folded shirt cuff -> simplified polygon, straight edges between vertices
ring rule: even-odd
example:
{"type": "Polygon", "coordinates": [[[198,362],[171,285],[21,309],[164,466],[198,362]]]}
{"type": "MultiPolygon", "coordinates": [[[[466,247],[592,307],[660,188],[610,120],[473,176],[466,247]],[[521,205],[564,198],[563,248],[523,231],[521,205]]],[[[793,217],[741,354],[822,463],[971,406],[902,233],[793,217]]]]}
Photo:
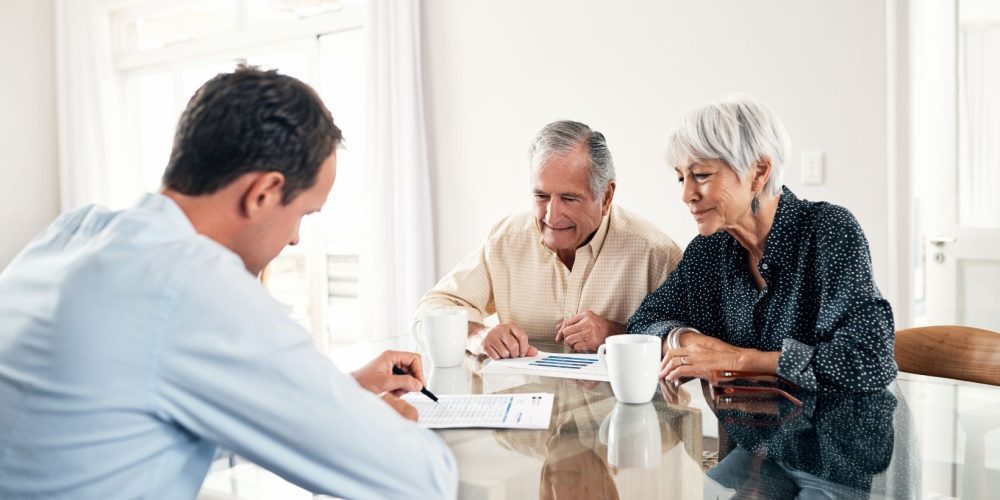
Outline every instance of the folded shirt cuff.
{"type": "Polygon", "coordinates": [[[781,354],[778,360],[777,374],[801,388],[809,390],[816,390],[818,386],[815,373],[812,366],[812,361],[816,347],[791,339],[783,339],[781,354]]]}

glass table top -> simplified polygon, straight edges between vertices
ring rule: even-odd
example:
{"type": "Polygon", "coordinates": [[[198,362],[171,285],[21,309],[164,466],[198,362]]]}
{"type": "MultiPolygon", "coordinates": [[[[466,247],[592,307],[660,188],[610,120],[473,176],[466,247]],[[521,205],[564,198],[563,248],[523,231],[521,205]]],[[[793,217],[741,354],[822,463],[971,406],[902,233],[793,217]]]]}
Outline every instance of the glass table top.
{"type": "MultiPolygon", "coordinates": [[[[902,373],[886,390],[861,394],[796,392],[801,407],[782,397],[714,401],[702,380],[690,380],[674,391],[662,384],[650,404],[632,405],[616,402],[609,383],[512,374],[480,374],[485,358],[468,355],[462,367],[427,369],[428,389],[440,394],[547,392],[555,394],[552,418],[547,430],[499,430],[465,429],[437,431],[457,457],[460,477],[459,498],[476,499],[571,498],[927,498],[997,498],[989,493],[1000,489],[1000,387],[902,373]]],[[[213,498],[274,498],[276,485],[286,484],[287,498],[311,496],[250,463],[213,471],[205,483],[213,498]]],[[[538,346],[547,352],[565,352],[560,345],[538,346]]]]}

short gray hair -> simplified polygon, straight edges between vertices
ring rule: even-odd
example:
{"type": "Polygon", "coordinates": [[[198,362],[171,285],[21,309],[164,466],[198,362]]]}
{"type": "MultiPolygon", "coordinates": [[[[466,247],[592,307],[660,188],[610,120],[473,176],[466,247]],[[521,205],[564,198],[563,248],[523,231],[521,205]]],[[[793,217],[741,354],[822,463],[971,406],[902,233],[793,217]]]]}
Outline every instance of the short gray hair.
{"type": "Polygon", "coordinates": [[[581,143],[585,143],[590,156],[589,189],[595,198],[600,199],[607,189],[610,182],[615,181],[615,169],[613,160],[604,135],[600,132],[592,130],[589,126],[579,122],[564,120],[554,122],[543,127],[531,144],[529,151],[529,160],[533,170],[550,159],[568,153],[578,147],[581,143]]]}
{"type": "Polygon", "coordinates": [[[769,159],[772,167],[770,176],[763,190],[764,194],[775,196],[781,193],[783,166],[790,153],[790,140],[786,130],[778,118],[770,110],[747,95],[741,94],[705,106],[683,118],[668,140],[667,160],[670,165],[680,168],[687,167],[683,162],[694,161],[720,160],[728,165],[744,180],[749,177],[755,164],[762,160],[769,159]]]}

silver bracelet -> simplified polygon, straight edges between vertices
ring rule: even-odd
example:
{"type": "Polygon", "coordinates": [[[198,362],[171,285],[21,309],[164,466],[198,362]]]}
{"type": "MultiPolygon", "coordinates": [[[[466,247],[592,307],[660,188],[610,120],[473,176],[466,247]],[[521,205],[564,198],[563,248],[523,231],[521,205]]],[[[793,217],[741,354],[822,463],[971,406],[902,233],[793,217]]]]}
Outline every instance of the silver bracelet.
{"type": "Polygon", "coordinates": [[[666,342],[669,349],[677,349],[681,347],[679,339],[682,334],[688,332],[701,333],[700,331],[694,328],[686,326],[672,328],[666,337],[666,342]]]}

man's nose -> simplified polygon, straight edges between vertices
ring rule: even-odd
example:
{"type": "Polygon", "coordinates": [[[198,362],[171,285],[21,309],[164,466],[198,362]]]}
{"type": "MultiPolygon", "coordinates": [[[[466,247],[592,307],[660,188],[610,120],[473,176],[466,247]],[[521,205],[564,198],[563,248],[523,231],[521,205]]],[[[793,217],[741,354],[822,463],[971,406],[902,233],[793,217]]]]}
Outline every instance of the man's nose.
{"type": "Polygon", "coordinates": [[[546,208],[546,221],[551,222],[556,221],[560,219],[562,215],[564,207],[563,203],[558,198],[553,197],[549,201],[546,208]]]}

